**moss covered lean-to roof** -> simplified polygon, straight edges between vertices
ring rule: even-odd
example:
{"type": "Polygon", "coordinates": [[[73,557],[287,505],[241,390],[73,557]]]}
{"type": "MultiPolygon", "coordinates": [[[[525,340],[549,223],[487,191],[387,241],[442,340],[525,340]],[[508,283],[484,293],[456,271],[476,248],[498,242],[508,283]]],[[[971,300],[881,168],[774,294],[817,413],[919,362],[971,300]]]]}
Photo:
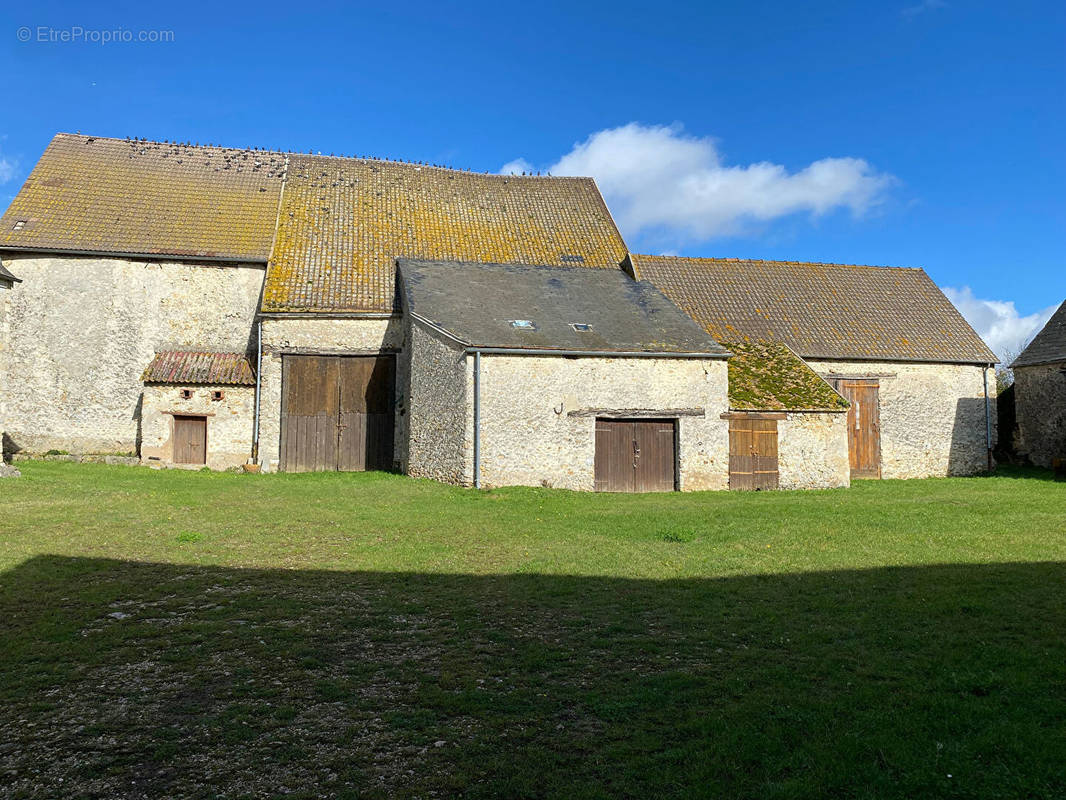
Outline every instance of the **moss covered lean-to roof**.
{"type": "Polygon", "coordinates": [[[768,341],[722,343],[733,355],[728,364],[730,409],[756,411],[847,411],[848,402],[784,344],[768,341]]]}
{"type": "Polygon", "coordinates": [[[268,269],[263,304],[265,312],[391,312],[397,310],[395,261],[399,258],[527,264],[618,269],[627,249],[592,179],[487,175],[429,166],[364,159],[292,155],[290,159],[274,248],[268,269]]]}

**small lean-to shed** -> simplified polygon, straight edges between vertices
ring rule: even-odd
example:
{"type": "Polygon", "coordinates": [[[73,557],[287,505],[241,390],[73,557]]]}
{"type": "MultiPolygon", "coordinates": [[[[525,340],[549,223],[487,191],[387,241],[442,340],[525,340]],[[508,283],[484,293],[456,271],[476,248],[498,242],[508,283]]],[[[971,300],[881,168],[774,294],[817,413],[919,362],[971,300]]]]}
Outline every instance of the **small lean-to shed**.
{"type": "Polygon", "coordinates": [[[723,343],[733,354],[729,362],[729,390],[730,410],[724,415],[729,421],[730,462],[729,483],[732,489],[787,489],[848,487],[850,483],[848,420],[849,403],[783,343],[767,341],[723,343]]]}
{"type": "Polygon", "coordinates": [[[143,375],[141,462],[151,466],[223,469],[239,467],[251,457],[254,419],[255,374],[245,354],[178,351],[157,352],[143,375]]]}
{"type": "Polygon", "coordinates": [[[1012,364],[1015,381],[1014,387],[1020,451],[1038,466],[1063,468],[1066,464],[1066,302],[1063,302],[1048,322],[1012,364]]]}
{"type": "Polygon", "coordinates": [[[530,485],[585,490],[636,492],[726,488],[728,479],[728,431],[722,416],[728,409],[726,350],[649,283],[635,281],[619,270],[399,260],[406,330],[405,404],[408,416],[407,473],[452,483],[477,486],[530,485]]]}

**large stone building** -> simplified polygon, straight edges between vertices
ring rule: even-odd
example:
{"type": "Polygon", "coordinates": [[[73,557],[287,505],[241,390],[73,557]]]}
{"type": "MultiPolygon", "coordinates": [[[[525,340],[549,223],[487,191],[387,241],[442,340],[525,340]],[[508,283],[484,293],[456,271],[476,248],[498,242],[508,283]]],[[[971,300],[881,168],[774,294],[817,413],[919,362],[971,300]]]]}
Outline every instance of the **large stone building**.
{"type": "Polygon", "coordinates": [[[397,469],[466,485],[531,484],[582,489],[840,487],[854,475],[912,476],[974,472],[987,464],[982,372],[995,359],[921,271],[764,266],[734,277],[721,307],[703,302],[711,283],[686,261],[631,256],[592,179],[487,175],[425,165],[58,134],[0,222],[0,423],[7,452],[135,453],[148,465],[226,468],[252,462],[266,471],[397,469]],[[879,457],[855,468],[856,435],[879,405],[879,457]],[[795,333],[804,321],[805,308],[826,347],[812,349],[795,333]],[[798,274],[811,285],[795,306],[768,302],[791,293],[798,274]]]}
{"type": "Polygon", "coordinates": [[[1065,301],[1013,363],[1015,404],[1019,437],[1018,450],[1036,465],[1045,467],[1066,464],[1066,303],[1065,301]]]}

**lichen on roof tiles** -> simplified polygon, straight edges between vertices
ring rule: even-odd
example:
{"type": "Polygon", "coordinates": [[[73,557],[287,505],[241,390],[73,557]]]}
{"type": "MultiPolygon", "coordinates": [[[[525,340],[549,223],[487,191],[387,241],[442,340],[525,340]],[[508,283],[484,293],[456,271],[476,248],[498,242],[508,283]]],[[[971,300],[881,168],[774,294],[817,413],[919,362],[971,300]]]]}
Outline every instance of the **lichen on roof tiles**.
{"type": "Polygon", "coordinates": [[[269,255],[285,164],[283,153],[83,136],[57,133],[0,222],[0,248],[166,256],[265,262],[269,255]]]}
{"type": "Polygon", "coordinates": [[[395,263],[397,258],[555,265],[618,268],[627,250],[592,179],[488,175],[396,162],[313,156],[292,156],[280,210],[277,234],[264,291],[264,312],[306,311],[390,312],[397,309],[395,263]]]}
{"type": "Polygon", "coordinates": [[[730,409],[756,411],[847,411],[848,402],[785,345],[779,342],[765,341],[747,342],[736,341],[721,343],[733,354],[728,363],[730,409]]]}
{"type": "Polygon", "coordinates": [[[1013,362],[1012,367],[1022,367],[1066,361],[1066,303],[1064,301],[1019,356],[1013,362]]]}
{"type": "Polygon", "coordinates": [[[199,384],[255,386],[255,373],[246,355],[242,353],[190,351],[163,351],[156,354],[142,375],[142,382],[149,383],[195,385],[199,384]]]}
{"type": "Polygon", "coordinates": [[[697,320],[716,339],[723,342],[773,340],[785,343],[802,358],[916,361],[991,364],[998,359],[922,269],[815,263],[632,255],[636,276],[650,281],[697,320]]]}

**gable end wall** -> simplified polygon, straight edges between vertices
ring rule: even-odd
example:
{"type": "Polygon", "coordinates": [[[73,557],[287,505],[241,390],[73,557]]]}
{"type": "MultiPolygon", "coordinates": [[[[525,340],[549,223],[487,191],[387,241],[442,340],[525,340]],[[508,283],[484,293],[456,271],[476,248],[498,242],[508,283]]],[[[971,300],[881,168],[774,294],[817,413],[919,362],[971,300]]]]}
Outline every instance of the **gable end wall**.
{"type": "Polygon", "coordinates": [[[1020,437],[1020,451],[1036,465],[1050,468],[1054,459],[1066,459],[1066,373],[1066,361],[1053,364],[1014,368],[1016,412],[1020,437]]]}

